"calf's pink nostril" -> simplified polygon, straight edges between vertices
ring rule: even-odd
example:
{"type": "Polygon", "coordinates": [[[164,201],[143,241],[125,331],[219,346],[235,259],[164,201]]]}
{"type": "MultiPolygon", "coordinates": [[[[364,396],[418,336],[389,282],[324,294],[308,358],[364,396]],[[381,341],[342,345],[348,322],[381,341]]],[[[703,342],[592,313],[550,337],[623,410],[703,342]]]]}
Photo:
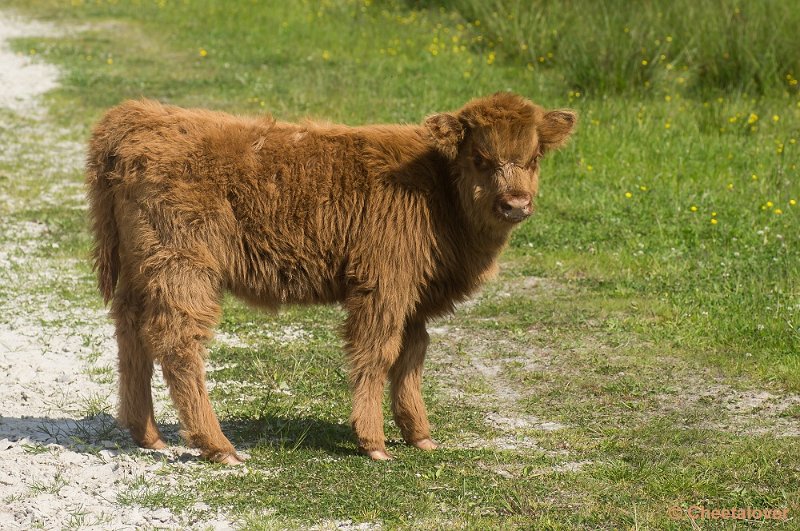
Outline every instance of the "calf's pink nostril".
{"type": "Polygon", "coordinates": [[[525,209],[530,206],[532,200],[528,197],[513,197],[503,202],[502,207],[504,210],[521,209],[525,209]]]}
{"type": "Polygon", "coordinates": [[[521,210],[526,210],[530,209],[531,203],[531,196],[527,194],[523,195],[513,195],[501,197],[497,204],[502,211],[521,210]]]}

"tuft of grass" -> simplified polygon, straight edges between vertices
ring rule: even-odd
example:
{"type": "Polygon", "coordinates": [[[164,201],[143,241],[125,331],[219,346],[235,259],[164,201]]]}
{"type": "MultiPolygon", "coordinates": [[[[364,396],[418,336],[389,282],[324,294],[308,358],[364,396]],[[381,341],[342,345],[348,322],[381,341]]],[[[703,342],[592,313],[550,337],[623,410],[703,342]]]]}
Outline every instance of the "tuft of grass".
{"type": "Polygon", "coordinates": [[[31,491],[38,494],[42,493],[58,495],[61,490],[69,484],[69,480],[65,477],[63,468],[56,471],[56,472],[51,481],[47,483],[35,481],[30,484],[31,491]]]}

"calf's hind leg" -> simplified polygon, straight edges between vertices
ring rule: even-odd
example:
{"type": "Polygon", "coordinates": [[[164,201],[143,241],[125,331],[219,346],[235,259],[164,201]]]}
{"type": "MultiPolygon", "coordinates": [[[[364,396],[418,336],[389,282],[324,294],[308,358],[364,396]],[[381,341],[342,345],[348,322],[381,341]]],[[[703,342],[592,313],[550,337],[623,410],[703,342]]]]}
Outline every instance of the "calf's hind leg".
{"type": "Polygon", "coordinates": [[[390,370],[392,409],[395,421],[407,443],[424,450],[432,450],[437,448],[438,444],[431,439],[429,423],[424,402],[421,393],[422,368],[429,339],[425,326],[424,321],[410,321],[405,327],[400,355],[390,370]]]}
{"type": "Polygon", "coordinates": [[[200,449],[204,458],[226,464],[241,464],[242,460],[223,433],[211,405],[205,384],[204,343],[212,337],[212,328],[216,323],[220,314],[219,293],[218,283],[205,274],[187,271],[181,268],[170,276],[153,279],[152,285],[157,285],[156,295],[149,302],[149,314],[145,323],[145,335],[155,358],[159,361],[182,427],[181,433],[189,445],[200,449]]]}
{"type": "Polygon", "coordinates": [[[146,349],[139,336],[142,312],[141,299],[122,277],[114,298],[111,313],[115,322],[119,356],[119,390],[118,423],[129,430],[135,443],[144,448],[160,449],[166,446],[155,422],[151,390],[151,383],[153,368],[152,354],[146,349]]]}

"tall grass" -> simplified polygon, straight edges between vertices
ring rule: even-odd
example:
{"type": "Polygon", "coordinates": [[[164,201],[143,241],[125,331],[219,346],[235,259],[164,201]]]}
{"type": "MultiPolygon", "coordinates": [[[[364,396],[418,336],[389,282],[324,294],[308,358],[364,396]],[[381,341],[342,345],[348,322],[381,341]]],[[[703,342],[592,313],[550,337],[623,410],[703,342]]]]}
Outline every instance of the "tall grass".
{"type": "Polygon", "coordinates": [[[571,88],[588,93],[600,94],[647,90],[674,90],[675,84],[689,93],[702,94],[734,91],[751,94],[775,94],[798,88],[796,77],[800,76],[800,50],[795,33],[800,24],[800,9],[792,2],[769,0],[746,2],[735,0],[676,0],[669,2],[610,0],[525,1],[519,0],[450,0],[449,4],[482,29],[492,45],[509,58],[527,62],[531,67],[556,70],[571,88]]]}

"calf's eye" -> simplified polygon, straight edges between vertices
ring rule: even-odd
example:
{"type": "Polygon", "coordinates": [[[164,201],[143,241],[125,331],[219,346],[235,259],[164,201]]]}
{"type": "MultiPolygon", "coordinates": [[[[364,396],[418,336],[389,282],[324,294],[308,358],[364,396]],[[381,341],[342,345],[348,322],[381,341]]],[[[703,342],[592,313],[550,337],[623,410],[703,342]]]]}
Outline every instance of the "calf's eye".
{"type": "Polygon", "coordinates": [[[474,166],[479,169],[484,169],[488,167],[489,163],[487,159],[477,152],[473,152],[473,158],[472,158],[474,166]]]}

